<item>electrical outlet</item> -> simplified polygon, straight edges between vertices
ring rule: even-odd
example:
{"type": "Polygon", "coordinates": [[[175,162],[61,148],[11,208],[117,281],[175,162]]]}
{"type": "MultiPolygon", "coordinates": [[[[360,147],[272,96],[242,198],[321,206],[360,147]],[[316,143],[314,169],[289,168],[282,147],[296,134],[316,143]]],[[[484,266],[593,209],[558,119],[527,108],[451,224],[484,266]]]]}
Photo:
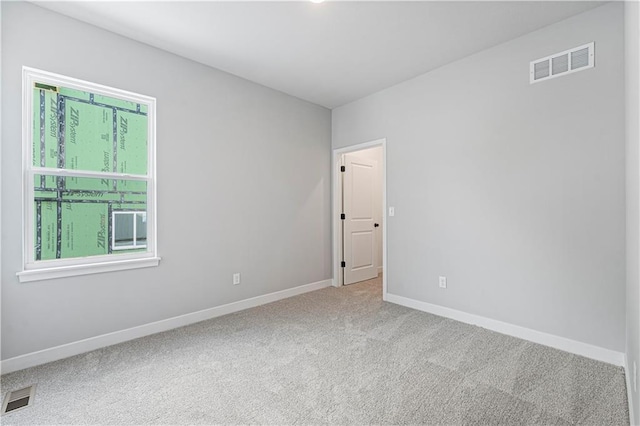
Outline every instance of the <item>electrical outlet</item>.
{"type": "Polygon", "coordinates": [[[240,284],[241,279],[240,278],[240,273],[234,273],[233,276],[233,285],[237,285],[240,284]]]}
{"type": "Polygon", "coordinates": [[[633,382],[634,392],[637,392],[637,377],[638,379],[636,363],[634,360],[633,365],[633,382]]]}
{"type": "Polygon", "coordinates": [[[447,288],[447,280],[445,276],[439,276],[439,287],[442,288],[447,288]]]}

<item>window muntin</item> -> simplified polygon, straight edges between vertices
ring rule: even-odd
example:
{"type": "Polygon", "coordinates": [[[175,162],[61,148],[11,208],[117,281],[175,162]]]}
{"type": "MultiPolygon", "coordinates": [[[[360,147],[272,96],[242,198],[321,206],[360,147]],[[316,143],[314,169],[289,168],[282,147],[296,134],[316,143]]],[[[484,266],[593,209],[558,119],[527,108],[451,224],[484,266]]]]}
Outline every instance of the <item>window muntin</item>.
{"type": "Polygon", "coordinates": [[[23,92],[25,207],[24,270],[53,268],[63,266],[102,264],[122,260],[156,257],[155,190],[155,99],[25,67],[23,71],[23,92]],[[116,241],[114,217],[121,221],[127,211],[137,232],[128,240],[116,241]]]}

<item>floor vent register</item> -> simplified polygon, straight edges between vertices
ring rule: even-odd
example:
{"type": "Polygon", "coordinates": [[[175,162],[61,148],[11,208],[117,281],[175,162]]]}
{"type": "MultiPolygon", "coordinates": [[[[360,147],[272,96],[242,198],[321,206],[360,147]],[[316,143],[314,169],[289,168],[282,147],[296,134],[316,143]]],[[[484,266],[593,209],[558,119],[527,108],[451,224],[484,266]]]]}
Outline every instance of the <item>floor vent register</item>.
{"type": "Polygon", "coordinates": [[[33,401],[35,392],[35,385],[31,385],[31,386],[18,390],[7,393],[5,397],[3,402],[1,414],[3,415],[17,410],[25,408],[31,405],[33,401]]]}

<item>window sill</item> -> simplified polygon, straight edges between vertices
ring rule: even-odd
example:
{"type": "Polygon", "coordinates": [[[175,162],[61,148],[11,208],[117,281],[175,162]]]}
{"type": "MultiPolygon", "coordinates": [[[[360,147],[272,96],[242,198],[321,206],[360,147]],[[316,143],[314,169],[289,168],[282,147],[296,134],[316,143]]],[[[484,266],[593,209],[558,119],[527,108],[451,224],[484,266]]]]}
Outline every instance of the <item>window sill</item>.
{"type": "Polygon", "coordinates": [[[42,269],[25,270],[16,274],[21,282],[28,282],[92,274],[124,270],[159,266],[160,257],[145,258],[124,260],[113,261],[101,263],[65,266],[42,269]]]}

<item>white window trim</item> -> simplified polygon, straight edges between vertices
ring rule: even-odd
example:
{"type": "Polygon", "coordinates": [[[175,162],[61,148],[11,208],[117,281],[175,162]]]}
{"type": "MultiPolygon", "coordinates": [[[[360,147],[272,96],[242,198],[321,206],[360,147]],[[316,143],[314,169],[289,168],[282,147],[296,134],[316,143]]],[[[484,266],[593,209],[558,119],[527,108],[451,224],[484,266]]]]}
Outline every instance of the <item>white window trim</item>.
{"type": "Polygon", "coordinates": [[[97,84],[28,67],[23,67],[22,91],[23,97],[22,126],[23,174],[23,189],[22,194],[23,214],[22,218],[23,236],[23,271],[17,273],[20,282],[25,282],[146,267],[157,266],[160,260],[157,254],[156,187],[156,102],[155,98],[97,84]],[[148,156],[146,176],[112,173],[77,171],[32,166],[32,90],[35,82],[70,88],[127,100],[147,106],[148,128],[148,156]],[[147,243],[145,252],[92,256],[76,258],[34,261],[34,215],[33,198],[34,194],[33,175],[43,173],[61,176],[105,177],[113,179],[124,179],[143,180],[147,181],[147,243]]]}

